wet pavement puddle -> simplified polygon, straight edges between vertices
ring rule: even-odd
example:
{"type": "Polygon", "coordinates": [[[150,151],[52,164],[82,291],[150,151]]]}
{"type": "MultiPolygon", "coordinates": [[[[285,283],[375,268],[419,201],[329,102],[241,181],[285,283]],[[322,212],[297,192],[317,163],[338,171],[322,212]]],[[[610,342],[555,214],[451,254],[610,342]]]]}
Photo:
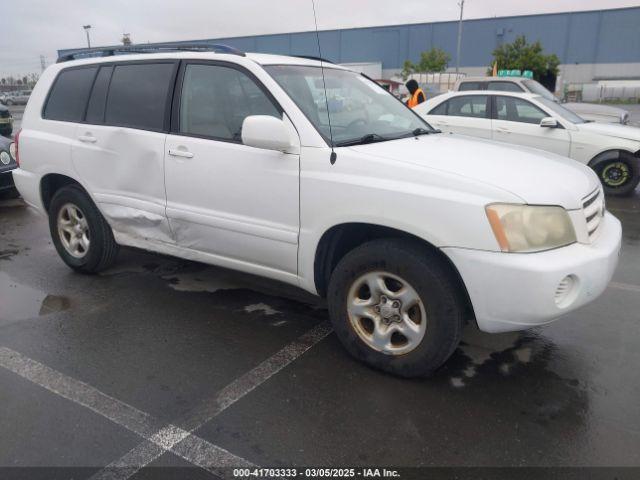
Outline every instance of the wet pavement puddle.
{"type": "Polygon", "coordinates": [[[18,283],[13,280],[5,272],[0,272],[0,320],[7,321],[18,320],[42,316],[61,311],[66,310],[71,307],[71,301],[67,297],[49,294],[29,286],[18,283]]]}

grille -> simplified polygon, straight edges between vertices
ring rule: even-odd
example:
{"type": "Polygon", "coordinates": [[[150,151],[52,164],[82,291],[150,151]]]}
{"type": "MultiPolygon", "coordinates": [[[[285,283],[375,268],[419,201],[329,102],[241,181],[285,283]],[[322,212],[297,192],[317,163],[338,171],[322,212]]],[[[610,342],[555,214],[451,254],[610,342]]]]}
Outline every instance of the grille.
{"type": "Polygon", "coordinates": [[[586,220],[588,237],[592,241],[596,238],[605,212],[605,204],[604,195],[600,187],[583,199],[583,212],[586,220]]]}
{"type": "Polygon", "coordinates": [[[575,282],[574,277],[570,275],[563,278],[563,279],[559,284],[556,290],[555,295],[555,303],[560,307],[565,306],[569,297],[572,292],[575,282]]]}

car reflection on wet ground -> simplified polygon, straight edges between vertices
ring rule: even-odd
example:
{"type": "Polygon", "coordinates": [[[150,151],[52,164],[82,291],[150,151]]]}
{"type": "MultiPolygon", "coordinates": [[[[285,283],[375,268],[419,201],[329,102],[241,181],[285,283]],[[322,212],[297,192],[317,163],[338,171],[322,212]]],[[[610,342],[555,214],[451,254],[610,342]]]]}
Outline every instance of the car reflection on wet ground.
{"type": "MultiPolygon", "coordinates": [[[[111,401],[192,433],[203,449],[220,448],[237,459],[265,466],[307,465],[368,466],[640,466],[640,193],[629,199],[608,199],[608,208],[624,222],[622,258],[611,285],[599,300],[545,328],[489,336],[469,325],[459,349],[433,379],[401,380],[370,369],[351,359],[328,329],[326,308],[320,300],[294,288],[235,272],[130,249],[122,250],[117,266],[97,277],[74,274],[60,262],[50,241],[45,221],[18,201],[0,202],[0,429],[11,434],[0,437],[0,466],[86,466],[88,476],[140,449],[142,433],[95,400],[98,391],[111,401]]],[[[149,467],[197,464],[197,459],[174,443],[161,443],[157,455],[139,456],[130,476],[143,479],[149,467]]]]}

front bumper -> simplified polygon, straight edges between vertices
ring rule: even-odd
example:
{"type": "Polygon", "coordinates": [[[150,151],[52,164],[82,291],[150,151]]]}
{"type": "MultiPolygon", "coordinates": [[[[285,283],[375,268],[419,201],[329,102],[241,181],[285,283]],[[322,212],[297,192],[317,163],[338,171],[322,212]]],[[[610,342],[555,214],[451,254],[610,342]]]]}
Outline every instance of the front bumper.
{"type": "Polygon", "coordinates": [[[7,190],[11,190],[15,188],[14,183],[12,172],[11,170],[0,172],[0,192],[7,190]]]}
{"type": "Polygon", "coordinates": [[[596,299],[605,289],[611,279],[618,262],[621,240],[621,223],[607,211],[599,237],[591,244],[576,244],[540,253],[506,253],[482,251],[449,247],[442,249],[458,269],[468,291],[479,328],[487,332],[500,332],[520,330],[545,324],[596,299]],[[556,301],[556,293],[562,280],[570,274],[575,280],[570,293],[560,305],[556,301]]]}

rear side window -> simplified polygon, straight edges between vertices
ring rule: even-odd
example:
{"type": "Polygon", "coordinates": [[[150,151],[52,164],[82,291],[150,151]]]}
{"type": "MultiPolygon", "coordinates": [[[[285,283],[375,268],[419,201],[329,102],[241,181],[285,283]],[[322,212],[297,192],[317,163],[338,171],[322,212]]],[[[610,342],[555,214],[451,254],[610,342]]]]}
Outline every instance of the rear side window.
{"type": "Polygon", "coordinates": [[[496,119],[524,123],[538,124],[542,118],[550,116],[531,103],[523,99],[512,97],[496,96],[496,119]]]}
{"type": "Polygon", "coordinates": [[[105,115],[105,124],[151,130],[163,130],[168,97],[173,77],[174,63],[146,63],[139,64],[116,65],[111,78],[105,115]]]}
{"type": "Polygon", "coordinates": [[[448,101],[445,101],[436,107],[432,109],[429,113],[429,115],[447,115],[447,111],[448,101]]]}
{"type": "Polygon", "coordinates": [[[498,91],[519,92],[525,92],[520,86],[513,82],[501,81],[495,81],[493,82],[489,82],[488,86],[488,90],[498,91]]]}
{"type": "Polygon", "coordinates": [[[478,118],[488,118],[486,105],[487,105],[487,95],[469,95],[465,96],[451,98],[448,102],[448,115],[451,116],[471,117],[478,118]]]}
{"type": "Polygon", "coordinates": [[[461,83],[459,87],[459,91],[479,90],[483,90],[483,82],[475,82],[469,81],[471,82],[465,82],[461,83]]]}
{"type": "Polygon", "coordinates": [[[88,97],[90,92],[97,69],[97,67],[91,67],[89,68],[76,68],[61,71],[55,81],[51,90],[45,107],[43,113],[44,119],[75,122],[79,122],[83,119],[88,97]]]}
{"type": "Polygon", "coordinates": [[[86,122],[91,123],[103,123],[108,89],[111,76],[113,69],[112,65],[105,67],[101,67],[97,75],[89,100],[86,117],[86,122]]]}

